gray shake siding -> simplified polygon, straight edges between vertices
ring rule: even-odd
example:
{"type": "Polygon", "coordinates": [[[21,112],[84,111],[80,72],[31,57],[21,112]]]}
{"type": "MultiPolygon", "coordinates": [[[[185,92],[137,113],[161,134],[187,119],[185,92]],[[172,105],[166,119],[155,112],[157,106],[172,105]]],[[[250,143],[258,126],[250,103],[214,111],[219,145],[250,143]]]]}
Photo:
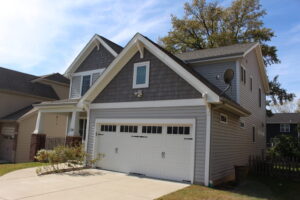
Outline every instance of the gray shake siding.
{"type": "Polygon", "coordinates": [[[125,102],[134,101],[157,100],[181,99],[200,98],[202,95],[184,80],[161,61],[145,49],[144,58],[140,60],[140,54],[136,53],[130,60],[116,76],[102,92],[96,98],[94,102],[98,103],[109,102],[125,102]],[[145,61],[150,61],[149,88],[142,88],[143,94],[143,98],[138,98],[134,95],[133,82],[133,73],[134,63],[135,63],[145,61]]]}
{"type": "Polygon", "coordinates": [[[96,46],[92,51],[87,57],[80,65],[77,69],[75,73],[78,72],[88,71],[97,69],[106,68],[107,68],[109,64],[113,61],[115,57],[104,47],[101,45],[99,45],[99,50],[96,46]]]}
{"type": "Polygon", "coordinates": [[[194,175],[196,183],[203,184],[204,182],[204,173],[205,151],[205,144],[206,122],[206,110],[205,106],[200,106],[198,107],[180,107],[156,108],[145,108],[123,109],[92,109],[90,112],[90,122],[89,126],[88,147],[88,153],[93,153],[93,147],[95,136],[95,120],[98,118],[147,118],[151,119],[156,118],[175,118],[179,119],[186,118],[196,118],[196,136],[195,159],[195,171],[194,175]]]}
{"type": "Polygon", "coordinates": [[[236,78],[237,80],[236,71],[236,62],[234,61],[228,61],[226,62],[211,63],[199,64],[193,64],[193,67],[195,71],[196,71],[203,76],[209,81],[223,91],[227,86],[225,83],[223,79],[224,73],[227,69],[231,69],[233,70],[235,74],[234,78],[232,82],[232,86],[226,93],[229,97],[236,101],[237,101],[237,83],[236,78]]]}

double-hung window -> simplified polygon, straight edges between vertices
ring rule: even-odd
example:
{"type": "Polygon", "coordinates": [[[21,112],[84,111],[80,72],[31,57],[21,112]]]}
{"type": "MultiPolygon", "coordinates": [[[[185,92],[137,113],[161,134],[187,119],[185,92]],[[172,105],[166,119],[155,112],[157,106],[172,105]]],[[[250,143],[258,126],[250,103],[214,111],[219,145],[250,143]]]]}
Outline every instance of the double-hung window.
{"type": "Polygon", "coordinates": [[[285,133],[286,133],[290,132],[290,124],[280,124],[280,132],[285,133]]]}
{"type": "Polygon", "coordinates": [[[81,96],[82,96],[87,92],[90,87],[91,81],[91,76],[89,75],[84,75],[86,76],[82,76],[81,92],[81,96]]]}
{"type": "Polygon", "coordinates": [[[149,87],[149,79],[150,63],[148,60],[147,62],[143,62],[137,63],[134,64],[133,83],[133,88],[145,88],[149,87]]]}

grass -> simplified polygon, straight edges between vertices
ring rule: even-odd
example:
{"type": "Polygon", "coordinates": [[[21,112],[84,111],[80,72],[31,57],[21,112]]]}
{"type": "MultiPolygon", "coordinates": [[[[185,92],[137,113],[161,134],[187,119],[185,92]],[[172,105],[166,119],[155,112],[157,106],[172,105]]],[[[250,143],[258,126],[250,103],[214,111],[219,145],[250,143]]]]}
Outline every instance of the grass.
{"type": "Polygon", "coordinates": [[[0,164],[0,176],[1,176],[10,172],[21,169],[35,167],[41,166],[45,165],[45,163],[33,162],[30,162],[26,163],[10,164],[0,164]]]}
{"type": "Polygon", "coordinates": [[[298,200],[300,195],[300,182],[296,182],[284,179],[261,177],[249,177],[246,181],[238,185],[231,183],[214,188],[210,188],[196,185],[192,185],[183,189],[167,195],[160,198],[157,200],[224,200],[271,200],[298,200]]]}

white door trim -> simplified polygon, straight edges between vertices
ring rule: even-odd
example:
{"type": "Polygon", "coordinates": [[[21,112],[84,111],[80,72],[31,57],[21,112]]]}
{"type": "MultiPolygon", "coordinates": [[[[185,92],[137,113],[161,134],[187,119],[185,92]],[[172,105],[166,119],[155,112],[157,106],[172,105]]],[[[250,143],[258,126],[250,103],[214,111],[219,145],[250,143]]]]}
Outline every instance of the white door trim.
{"type": "Polygon", "coordinates": [[[171,100],[167,100],[147,101],[142,101],[126,102],[106,103],[94,103],[90,105],[90,108],[93,109],[101,109],[120,108],[138,108],[157,107],[169,107],[188,106],[197,106],[206,105],[204,99],[202,99],[198,98],[200,99],[189,99],[171,100]]]}
{"type": "Polygon", "coordinates": [[[107,118],[97,118],[96,120],[95,118],[94,138],[94,142],[93,151],[94,153],[93,158],[94,156],[97,148],[96,139],[97,141],[96,132],[97,128],[97,124],[101,123],[120,124],[125,124],[123,123],[130,124],[158,124],[167,125],[171,124],[182,125],[191,125],[192,127],[191,131],[191,135],[193,138],[193,145],[191,146],[192,150],[191,159],[191,175],[190,180],[191,178],[191,184],[195,183],[194,182],[195,161],[195,150],[196,130],[196,119],[192,118],[185,118],[181,119],[175,118],[174,119],[170,118],[162,118],[158,119],[158,118],[154,119],[144,118],[131,118],[133,119],[123,118],[118,119],[114,118],[111,119],[107,118]]]}

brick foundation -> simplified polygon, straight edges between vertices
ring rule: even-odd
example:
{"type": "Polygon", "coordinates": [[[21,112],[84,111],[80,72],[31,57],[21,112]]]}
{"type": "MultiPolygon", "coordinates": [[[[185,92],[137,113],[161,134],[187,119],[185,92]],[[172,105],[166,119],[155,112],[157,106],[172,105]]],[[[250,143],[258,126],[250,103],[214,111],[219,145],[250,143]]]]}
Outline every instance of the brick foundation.
{"type": "Polygon", "coordinates": [[[31,138],[30,153],[30,158],[28,158],[32,161],[36,160],[34,158],[36,154],[40,149],[44,149],[45,148],[46,136],[45,134],[32,134],[31,138]]]}

